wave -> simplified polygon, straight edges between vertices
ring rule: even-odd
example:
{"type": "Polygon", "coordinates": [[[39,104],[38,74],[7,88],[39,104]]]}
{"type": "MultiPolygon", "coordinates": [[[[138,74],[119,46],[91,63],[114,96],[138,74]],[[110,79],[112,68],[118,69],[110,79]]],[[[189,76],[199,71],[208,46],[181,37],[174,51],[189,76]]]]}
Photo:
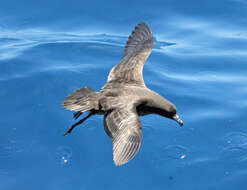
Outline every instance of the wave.
{"type": "MultiPolygon", "coordinates": [[[[124,47],[127,40],[128,36],[115,35],[109,34],[82,34],[78,32],[71,33],[57,32],[48,31],[40,30],[26,30],[22,31],[5,31],[0,39],[0,60],[10,59],[16,57],[26,50],[33,47],[46,44],[53,43],[92,43],[115,46],[116,47],[124,47]]],[[[154,49],[161,49],[166,46],[174,45],[176,43],[167,42],[163,41],[159,41],[155,39],[155,44],[154,49]]]]}

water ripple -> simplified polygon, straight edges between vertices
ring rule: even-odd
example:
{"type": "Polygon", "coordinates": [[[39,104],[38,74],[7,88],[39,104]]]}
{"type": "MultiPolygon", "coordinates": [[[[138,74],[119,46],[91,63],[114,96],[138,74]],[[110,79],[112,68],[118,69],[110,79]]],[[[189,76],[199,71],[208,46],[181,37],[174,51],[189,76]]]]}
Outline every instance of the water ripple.
{"type": "MultiPolygon", "coordinates": [[[[35,142],[35,140],[28,140],[28,142],[23,138],[18,137],[18,134],[21,132],[16,128],[12,128],[8,134],[7,135],[6,142],[2,144],[0,144],[0,160],[8,160],[8,162],[13,164],[16,160],[16,158],[22,154],[24,154],[29,151],[34,146],[35,142]]],[[[9,165],[1,164],[0,167],[0,175],[4,175],[13,173],[14,171],[9,168],[10,167],[9,165]]]]}
{"type": "Polygon", "coordinates": [[[146,122],[144,122],[144,124],[142,128],[143,132],[143,134],[146,136],[143,138],[147,139],[150,139],[151,140],[155,131],[155,129],[152,124],[150,124],[146,122]]]}
{"type": "Polygon", "coordinates": [[[62,165],[66,165],[70,163],[72,159],[72,149],[70,147],[66,146],[60,146],[62,147],[58,147],[56,151],[56,160],[58,164],[62,165]]]}
{"type": "Polygon", "coordinates": [[[212,73],[214,72],[208,73],[199,73],[193,74],[186,72],[188,73],[184,73],[178,72],[180,73],[174,72],[167,72],[155,71],[162,75],[166,77],[168,77],[172,79],[176,79],[177,81],[181,81],[185,82],[187,81],[192,82],[196,82],[200,83],[205,82],[209,83],[209,82],[213,83],[217,82],[218,83],[227,83],[244,82],[244,81],[247,82],[247,78],[246,75],[237,74],[229,73],[212,73]]]}
{"type": "Polygon", "coordinates": [[[164,151],[168,158],[175,159],[182,159],[186,158],[187,154],[187,148],[181,145],[169,145],[162,151],[164,151]]]}
{"type": "Polygon", "coordinates": [[[29,150],[32,146],[34,142],[29,142],[28,144],[24,142],[24,139],[22,139],[18,138],[18,133],[20,132],[16,129],[18,128],[12,128],[12,129],[8,135],[8,143],[0,146],[1,151],[0,152],[0,157],[12,157],[16,155],[18,153],[20,153],[26,150],[29,150]]]}
{"type": "Polygon", "coordinates": [[[221,158],[229,162],[237,162],[246,161],[247,159],[247,150],[244,148],[240,147],[236,146],[238,147],[227,147],[221,150],[220,155],[221,158]]]}
{"type": "Polygon", "coordinates": [[[228,133],[226,136],[225,135],[223,139],[226,144],[226,146],[247,146],[247,134],[240,132],[232,132],[228,133]]]}
{"type": "Polygon", "coordinates": [[[185,166],[187,162],[183,162],[188,159],[186,159],[188,155],[188,148],[184,146],[177,144],[173,144],[175,145],[169,145],[163,148],[162,148],[155,152],[150,155],[152,155],[151,162],[154,167],[158,169],[168,167],[168,165],[170,165],[172,161],[175,161],[177,166],[181,167],[185,166]],[[177,161],[179,160],[180,162],[177,161]]]}
{"type": "Polygon", "coordinates": [[[220,153],[220,157],[229,161],[235,162],[239,162],[244,161],[247,159],[247,134],[240,132],[231,132],[227,134],[221,139],[221,141],[222,147],[220,153]]]}
{"type": "MultiPolygon", "coordinates": [[[[126,42],[128,38],[127,36],[114,35],[110,34],[96,34],[92,35],[84,34],[77,32],[71,33],[57,32],[37,30],[26,30],[24,31],[10,31],[2,33],[2,37],[0,39],[1,44],[0,47],[0,60],[3,60],[13,58],[19,55],[24,51],[28,49],[39,45],[51,43],[92,43],[109,45],[119,47],[124,47],[126,42]]],[[[166,46],[174,45],[175,43],[166,42],[155,39],[154,50],[158,49],[162,49],[166,46]]]]}

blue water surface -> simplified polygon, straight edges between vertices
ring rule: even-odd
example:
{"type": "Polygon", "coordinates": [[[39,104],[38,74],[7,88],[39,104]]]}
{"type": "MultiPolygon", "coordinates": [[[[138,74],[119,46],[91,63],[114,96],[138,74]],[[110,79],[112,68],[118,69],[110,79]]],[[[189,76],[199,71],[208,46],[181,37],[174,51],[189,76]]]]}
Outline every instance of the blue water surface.
{"type": "Polygon", "coordinates": [[[0,121],[1,128],[0,139],[0,190],[55,190],[98,190],[102,189],[111,190],[147,190],[247,190],[247,123],[246,119],[247,93],[247,0],[190,0],[186,1],[172,0],[103,1],[55,0],[51,1],[41,0],[5,1],[1,0],[0,13],[0,121]],[[136,24],[141,21],[146,22],[152,29],[155,39],[154,49],[144,68],[144,78],[148,87],[158,92],[175,104],[185,125],[181,129],[176,122],[154,115],[150,115],[142,118],[144,139],[140,152],[132,161],[122,167],[115,167],[112,158],[112,145],[103,128],[102,116],[92,117],[81,126],[75,129],[71,135],[64,137],[62,135],[74,121],[71,112],[62,108],[61,104],[68,94],[81,87],[89,86],[98,91],[105,84],[109,70],[121,59],[126,40],[136,24]]]}

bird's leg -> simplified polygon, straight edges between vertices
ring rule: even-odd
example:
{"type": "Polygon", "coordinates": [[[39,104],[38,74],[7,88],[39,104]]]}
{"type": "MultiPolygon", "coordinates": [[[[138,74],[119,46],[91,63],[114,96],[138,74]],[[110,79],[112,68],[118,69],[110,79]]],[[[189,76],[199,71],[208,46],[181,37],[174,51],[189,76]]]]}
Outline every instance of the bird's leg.
{"type": "Polygon", "coordinates": [[[78,119],[80,115],[84,114],[82,113],[84,112],[78,111],[74,113],[73,112],[74,119],[78,119]]]}
{"type": "Polygon", "coordinates": [[[82,123],[87,119],[96,113],[92,111],[87,115],[87,116],[83,118],[79,121],[74,124],[63,134],[64,136],[68,134],[69,132],[70,134],[72,130],[78,125],[82,123]]]}

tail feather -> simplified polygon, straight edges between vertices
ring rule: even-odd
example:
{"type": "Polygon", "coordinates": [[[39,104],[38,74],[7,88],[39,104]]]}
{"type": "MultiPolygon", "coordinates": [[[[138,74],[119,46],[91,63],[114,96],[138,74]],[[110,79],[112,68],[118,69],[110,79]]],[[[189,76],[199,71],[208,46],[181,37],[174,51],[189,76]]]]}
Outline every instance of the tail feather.
{"type": "Polygon", "coordinates": [[[69,95],[63,103],[62,105],[67,109],[74,111],[86,112],[93,109],[97,109],[98,105],[98,93],[89,87],[84,87],[86,88],[81,88],[77,90],[73,93],[69,95]]]}

